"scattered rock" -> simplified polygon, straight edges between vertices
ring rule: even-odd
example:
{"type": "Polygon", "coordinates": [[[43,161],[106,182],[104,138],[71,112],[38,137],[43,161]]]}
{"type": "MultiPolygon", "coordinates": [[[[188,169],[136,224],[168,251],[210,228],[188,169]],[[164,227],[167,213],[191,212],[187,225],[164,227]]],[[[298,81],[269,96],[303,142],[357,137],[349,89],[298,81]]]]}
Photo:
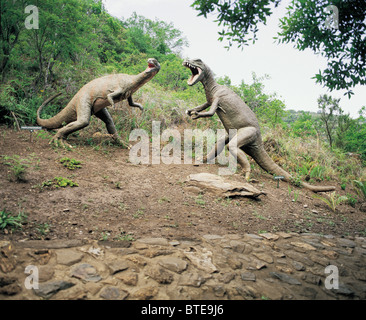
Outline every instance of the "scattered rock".
{"type": "Polygon", "coordinates": [[[278,279],[283,282],[294,285],[301,285],[301,282],[298,280],[286,274],[278,272],[270,272],[270,275],[274,278],[278,279]]]}
{"type": "Polygon", "coordinates": [[[97,270],[92,265],[85,263],[81,263],[83,264],[76,265],[71,271],[70,277],[74,277],[85,281],[97,282],[101,280],[102,278],[97,272],[97,270]]]}
{"type": "Polygon", "coordinates": [[[186,286],[200,287],[202,284],[206,282],[207,278],[202,275],[198,273],[193,273],[195,274],[189,273],[184,273],[180,278],[178,282],[179,285],[186,286]]]}
{"type": "Polygon", "coordinates": [[[17,282],[17,278],[16,277],[0,276],[0,294],[7,296],[12,296],[17,294],[21,292],[21,290],[22,290],[20,286],[17,282]]]}
{"type": "Polygon", "coordinates": [[[270,233],[261,233],[261,236],[268,240],[272,240],[275,241],[279,239],[279,235],[274,234],[270,233]]]}
{"type": "Polygon", "coordinates": [[[204,248],[200,249],[191,247],[191,251],[184,251],[184,253],[189,260],[198,268],[206,272],[211,273],[217,272],[217,269],[215,265],[213,265],[212,260],[212,252],[204,248]]]}
{"type": "Polygon", "coordinates": [[[253,253],[253,255],[257,257],[259,259],[263,261],[269,263],[267,264],[272,264],[274,260],[273,261],[273,257],[268,254],[264,253],[253,253]]]}
{"type": "Polygon", "coordinates": [[[181,273],[185,270],[186,270],[188,265],[187,262],[181,259],[173,257],[168,257],[166,258],[160,259],[158,263],[165,268],[169,270],[177,273],[181,273]]]}
{"type": "Polygon", "coordinates": [[[156,281],[161,284],[170,284],[174,279],[172,274],[161,267],[155,266],[145,270],[145,275],[149,276],[150,277],[156,281]]]}
{"type": "Polygon", "coordinates": [[[108,286],[101,291],[100,296],[102,298],[108,300],[124,300],[129,294],[127,291],[119,289],[120,288],[108,286]]]}
{"type": "Polygon", "coordinates": [[[254,273],[250,272],[244,272],[240,274],[242,280],[245,281],[256,281],[256,275],[254,273]]]}
{"type": "Polygon", "coordinates": [[[355,248],[356,247],[356,243],[354,241],[347,239],[343,238],[339,238],[338,241],[339,244],[343,247],[351,248],[355,248]]]}
{"type": "Polygon", "coordinates": [[[111,274],[113,275],[117,273],[125,270],[129,268],[129,266],[127,262],[122,260],[123,261],[119,260],[118,261],[114,261],[108,264],[109,269],[111,270],[111,274]]]}
{"type": "Polygon", "coordinates": [[[136,286],[138,281],[138,274],[134,272],[122,272],[124,273],[119,273],[115,275],[116,278],[120,280],[125,284],[131,286],[136,286]]]}
{"type": "Polygon", "coordinates": [[[187,186],[194,186],[199,188],[205,190],[221,195],[223,197],[232,197],[236,196],[253,197],[258,197],[265,192],[260,191],[254,187],[250,184],[245,182],[227,181],[221,176],[209,173],[190,174],[187,179],[187,186]]]}
{"type": "Polygon", "coordinates": [[[35,294],[45,299],[48,299],[55,294],[61,290],[65,290],[75,285],[74,283],[66,281],[52,281],[54,282],[41,283],[39,284],[38,289],[33,289],[35,294]]]}
{"type": "Polygon", "coordinates": [[[16,263],[14,256],[14,249],[11,243],[6,241],[1,241],[0,246],[0,270],[5,273],[8,273],[15,269],[16,263]]]}
{"type": "Polygon", "coordinates": [[[76,251],[72,249],[61,249],[56,251],[57,262],[58,264],[70,266],[77,263],[81,261],[83,257],[83,254],[80,252],[76,251]]]}
{"type": "Polygon", "coordinates": [[[143,243],[149,245],[153,245],[168,246],[169,244],[169,242],[164,238],[143,238],[136,240],[136,243],[143,243]]]}
{"type": "Polygon", "coordinates": [[[159,291],[158,288],[149,286],[151,287],[145,287],[138,290],[133,294],[133,299],[140,300],[149,300],[151,299],[158,294],[159,291]]]}

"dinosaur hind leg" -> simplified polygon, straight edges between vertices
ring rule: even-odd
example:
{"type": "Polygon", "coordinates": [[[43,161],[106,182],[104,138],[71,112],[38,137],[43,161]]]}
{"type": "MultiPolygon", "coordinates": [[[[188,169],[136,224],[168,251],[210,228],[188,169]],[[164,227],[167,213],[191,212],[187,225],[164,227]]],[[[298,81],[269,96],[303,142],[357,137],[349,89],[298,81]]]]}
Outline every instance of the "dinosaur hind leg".
{"type": "Polygon", "coordinates": [[[60,145],[59,144],[63,147],[67,147],[72,148],[72,146],[63,141],[68,137],[68,135],[79,130],[84,128],[89,125],[91,114],[91,112],[90,107],[86,112],[82,113],[83,112],[78,112],[77,119],[76,121],[73,121],[69,123],[63,127],[59,129],[50,142],[51,145],[52,143],[56,146],[60,145]]]}
{"type": "Polygon", "coordinates": [[[242,168],[242,171],[247,181],[250,179],[250,172],[251,170],[250,163],[245,153],[241,149],[242,147],[252,143],[255,141],[257,133],[257,129],[253,127],[245,127],[247,128],[242,128],[237,131],[236,135],[232,138],[228,144],[229,152],[235,157],[242,168]]]}
{"type": "Polygon", "coordinates": [[[95,113],[95,116],[104,122],[106,126],[108,133],[111,134],[113,139],[120,145],[122,145],[126,147],[126,144],[123,142],[116,129],[112,118],[110,114],[106,108],[104,108],[99,111],[95,113]]]}
{"type": "Polygon", "coordinates": [[[214,148],[208,153],[208,155],[203,157],[203,162],[211,163],[215,163],[213,162],[212,162],[223,150],[225,146],[229,141],[229,136],[226,132],[225,135],[225,137],[217,141],[214,148]]]}

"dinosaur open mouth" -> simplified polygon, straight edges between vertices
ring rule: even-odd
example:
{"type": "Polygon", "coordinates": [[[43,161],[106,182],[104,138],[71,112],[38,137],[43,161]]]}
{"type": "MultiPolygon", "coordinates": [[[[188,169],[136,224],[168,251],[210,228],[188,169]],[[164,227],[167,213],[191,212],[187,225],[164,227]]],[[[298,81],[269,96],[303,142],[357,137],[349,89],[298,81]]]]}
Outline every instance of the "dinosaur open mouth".
{"type": "Polygon", "coordinates": [[[192,76],[187,80],[188,85],[192,85],[196,83],[202,72],[202,70],[200,68],[193,65],[188,62],[184,62],[183,65],[191,70],[192,76]]]}
{"type": "Polygon", "coordinates": [[[152,71],[152,69],[156,70],[160,70],[160,65],[157,61],[156,59],[150,58],[152,59],[148,59],[148,66],[147,71],[152,71]]]}

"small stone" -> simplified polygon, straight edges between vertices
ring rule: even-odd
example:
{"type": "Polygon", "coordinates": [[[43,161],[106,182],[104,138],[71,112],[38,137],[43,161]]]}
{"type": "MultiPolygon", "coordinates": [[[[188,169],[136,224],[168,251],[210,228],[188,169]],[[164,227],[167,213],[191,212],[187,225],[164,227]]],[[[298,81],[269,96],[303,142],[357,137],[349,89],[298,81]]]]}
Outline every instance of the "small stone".
{"type": "Polygon", "coordinates": [[[274,278],[278,279],[283,282],[294,285],[301,285],[301,282],[294,278],[286,274],[278,272],[270,272],[270,275],[274,278]]]}
{"type": "Polygon", "coordinates": [[[73,277],[86,281],[97,282],[101,280],[102,278],[97,272],[97,271],[92,265],[85,263],[77,265],[73,268],[70,275],[73,277]]]}
{"type": "Polygon", "coordinates": [[[318,285],[318,286],[321,285],[322,281],[321,282],[321,277],[316,275],[311,274],[307,274],[303,276],[302,279],[303,280],[308,283],[318,285]]]}
{"type": "Polygon", "coordinates": [[[150,248],[146,250],[145,249],[144,253],[143,253],[145,257],[151,258],[162,255],[167,255],[172,253],[172,251],[170,250],[159,248],[150,248]]]}
{"type": "Polygon", "coordinates": [[[81,261],[83,257],[83,254],[72,249],[61,249],[56,251],[56,255],[57,261],[58,264],[70,266],[77,263],[81,261]]]}
{"type": "Polygon", "coordinates": [[[129,293],[128,292],[124,290],[120,290],[119,288],[110,286],[108,286],[104,288],[100,294],[100,297],[107,300],[123,300],[127,297],[129,293]]]}
{"type": "Polygon", "coordinates": [[[243,242],[235,240],[231,240],[233,241],[230,241],[230,246],[234,252],[241,253],[243,253],[245,249],[245,244],[243,242]]]}
{"type": "Polygon", "coordinates": [[[311,254],[310,256],[311,260],[325,267],[326,265],[327,267],[330,263],[329,260],[323,257],[319,256],[316,254],[311,254]]]}
{"type": "Polygon", "coordinates": [[[336,290],[336,288],[331,289],[332,292],[338,294],[352,297],[353,295],[354,297],[354,291],[350,288],[347,286],[343,284],[339,284],[339,286],[336,290]]]}
{"type": "Polygon", "coordinates": [[[340,255],[336,252],[332,250],[324,250],[322,251],[321,251],[327,258],[332,259],[333,259],[333,260],[338,258],[339,256],[340,255]]]}
{"type": "Polygon", "coordinates": [[[140,300],[149,300],[151,299],[159,293],[158,288],[149,286],[151,287],[145,287],[138,290],[133,294],[133,299],[140,300]]]}
{"type": "Polygon", "coordinates": [[[227,273],[220,275],[218,279],[222,282],[226,284],[230,283],[234,278],[235,278],[236,274],[232,272],[231,273],[227,273]]]}
{"type": "Polygon", "coordinates": [[[8,273],[15,269],[16,265],[16,262],[14,256],[14,251],[13,247],[10,242],[4,241],[1,242],[0,259],[0,270],[4,273],[8,273]]]}
{"type": "Polygon", "coordinates": [[[240,274],[242,280],[245,281],[256,281],[256,275],[254,273],[250,272],[244,272],[240,274]]]}
{"type": "Polygon", "coordinates": [[[38,268],[39,282],[45,282],[51,280],[54,274],[54,267],[51,267],[47,265],[45,266],[39,266],[38,268]]]}
{"type": "Polygon", "coordinates": [[[235,287],[235,289],[239,295],[243,297],[246,300],[252,300],[258,297],[258,294],[255,289],[249,286],[245,285],[246,286],[239,286],[235,287]]]}
{"type": "Polygon", "coordinates": [[[285,239],[291,238],[293,236],[291,234],[283,232],[277,232],[277,234],[281,237],[285,239]]]}
{"type": "Polygon", "coordinates": [[[185,270],[186,270],[188,265],[187,262],[181,259],[173,257],[167,257],[167,258],[160,259],[158,263],[165,268],[169,270],[177,273],[181,273],[185,270]]]}
{"type": "Polygon", "coordinates": [[[225,295],[226,291],[226,290],[223,286],[219,285],[217,285],[213,287],[213,290],[216,297],[223,297],[225,295]]]}
{"type": "Polygon", "coordinates": [[[275,241],[279,239],[279,236],[275,234],[269,233],[261,233],[261,236],[268,240],[272,240],[275,241]]]}
{"type": "Polygon", "coordinates": [[[0,294],[4,295],[11,296],[15,295],[21,292],[22,289],[21,288],[19,284],[18,286],[17,279],[18,278],[5,276],[0,276],[0,294]]]}
{"type": "Polygon", "coordinates": [[[117,273],[115,277],[120,280],[125,284],[131,286],[136,286],[138,281],[138,274],[134,272],[129,272],[125,273],[126,272],[122,273],[117,273]]]}
{"type": "Polygon", "coordinates": [[[207,278],[206,278],[200,274],[196,273],[192,274],[193,273],[184,273],[180,278],[178,284],[184,286],[188,286],[199,287],[204,283],[205,283],[207,278]]]}
{"type": "Polygon", "coordinates": [[[315,247],[309,244],[302,242],[291,242],[290,244],[294,246],[295,246],[295,250],[298,249],[303,249],[305,250],[300,250],[300,252],[313,251],[317,250],[316,249],[315,247]]]}
{"type": "Polygon", "coordinates": [[[127,259],[140,267],[142,267],[146,265],[147,263],[147,261],[143,258],[137,255],[131,255],[127,257],[127,259]]]}
{"type": "Polygon", "coordinates": [[[285,265],[280,265],[282,266],[276,266],[276,268],[278,271],[290,274],[294,273],[293,272],[293,270],[289,267],[285,265]]]}
{"type": "Polygon", "coordinates": [[[265,253],[253,253],[253,255],[257,257],[259,259],[268,263],[269,264],[273,263],[274,260],[273,259],[271,256],[265,253]]]}
{"type": "Polygon", "coordinates": [[[347,239],[343,238],[339,238],[338,241],[339,244],[343,247],[354,248],[356,247],[356,243],[354,241],[347,239]]]}
{"type": "Polygon", "coordinates": [[[298,271],[305,271],[306,268],[305,267],[302,263],[297,261],[293,261],[292,264],[294,268],[298,271]]]}
{"type": "Polygon", "coordinates": [[[264,239],[260,236],[255,234],[247,234],[245,235],[253,239],[259,240],[263,240],[264,239]]]}
{"type": "Polygon", "coordinates": [[[326,246],[336,247],[336,244],[332,241],[326,240],[328,239],[325,239],[321,240],[321,243],[325,245],[326,246]]]}
{"type": "Polygon", "coordinates": [[[200,249],[196,248],[190,248],[194,250],[195,251],[184,251],[184,253],[189,260],[198,268],[206,272],[211,273],[217,272],[217,269],[215,265],[213,265],[212,260],[212,252],[204,248],[200,249]]]}
{"type": "Polygon", "coordinates": [[[207,234],[208,235],[203,235],[203,238],[207,240],[214,240],[223,239],[223,237],[219,235],[215,235],[207,234]]]}
{"type": "Polygon", "coordinates": [[[70,282],[64,281],[52,281],[54,282],[41,283],[38,285],[38,289],[33,289],[35,294],[43,298],[47,299],[49,298],[61,290],[64,290],[69,288],[75,285],[75,284],[70,282]]]}
{"type": "Polygon", "coordinates": [[[257,259],[253,260],[247,268],[249,270],[260,270],[267,267],[266,263],[262,262],[264,261],[256,260],[257,259]]]}
{"type": "Polygon", "coordinates": [[[168,240],[164,238],[143,238],[136,240],[136,243],[143,243],[149,245],[158,245],[165,246],[169,245],[168,240]]]}
{"type": "Polygon", "coordinates": [[[125,261],[117,261],[113,262],[108,264],[108,265],[111,271],[112,276],[113,275],[117,273],[125,270],[129,268],[129,266],[127,262],[125,261]]]}
{"type": "Polygon", "coordinates": [[[169,284],[174,280],[173,275],[164,269],[156,266],[150,268],[145,271],[145,274],[156,281],[161,284],[169,284]]]}
{"type": "Polygon", "coordinates": [[[231,269],[235,270],[237,269],[241,269],[242,267],[242,262],[239,260],[231,256],[229,258],[228,256],[227,263],[231,269]]]}

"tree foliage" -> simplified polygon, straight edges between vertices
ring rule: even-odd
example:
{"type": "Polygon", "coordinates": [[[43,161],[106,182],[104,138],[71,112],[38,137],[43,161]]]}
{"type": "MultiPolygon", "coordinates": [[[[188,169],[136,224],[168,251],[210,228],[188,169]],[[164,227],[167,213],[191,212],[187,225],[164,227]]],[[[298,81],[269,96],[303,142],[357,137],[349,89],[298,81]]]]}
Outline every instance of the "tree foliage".
{"type": "MultiPolygon", "coordinates": [[[[311,49],[314,53],[323,55],[328,61],[326,69],[315,75],[316,81],[332,90],[346,89],[349,96],[353,93],[351,89],[358,84],[362,85],[366,84],[366,5],[364,0],[292,0],[287,8],[286,16],[280,19],[280,30],[277,38],[279,43],[292,43],[299,50],[311,49]]],[[[216,14],[218,24],[224,28],[219,33],[219,40],[228,40],[230,48],[234,43],[241,47],[257,40],[257,34],[260,24],[266,24],[267,19],[282,0],[240,0],[236,1],[226,0],[195,0],[192,5],[199,13],[205,17],[212,13],[216,14]]]]}

